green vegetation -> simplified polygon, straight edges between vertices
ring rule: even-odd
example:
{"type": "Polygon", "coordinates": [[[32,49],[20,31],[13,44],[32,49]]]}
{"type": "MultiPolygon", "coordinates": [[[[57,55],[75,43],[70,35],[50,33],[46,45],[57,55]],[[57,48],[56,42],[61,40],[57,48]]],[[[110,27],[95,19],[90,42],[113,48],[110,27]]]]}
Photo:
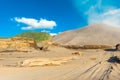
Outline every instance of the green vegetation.
{"type": "Polygon", "coordinates": [[[51,37],[48,33],[44,32],[24,32],[26,33],[22,33],[15,36],[16,37],[23,37],[30,38],[34,38],[36,42],[46,41],[51,39],[51,37]]]}

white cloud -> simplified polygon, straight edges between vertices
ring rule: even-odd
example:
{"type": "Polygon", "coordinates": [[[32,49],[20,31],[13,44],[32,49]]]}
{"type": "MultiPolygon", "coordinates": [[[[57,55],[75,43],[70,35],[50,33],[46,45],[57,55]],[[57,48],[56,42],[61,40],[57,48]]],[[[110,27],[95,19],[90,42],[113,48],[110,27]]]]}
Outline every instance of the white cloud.
{"type": "Polygon", "coordinates": [[[50,34],[52,36],[58,35],[60,33],[50,33],[52,32],[45,30],[40,31],[42,32],[46,32],[50,34]]]}
{"type": "Polygon", "coordinates": [[[103,23],[113,26],[119,26],[120,28],[120,8],[117,8],[113,6],[109,6],[109,7],[102,5],[102,1],[104,0],[101,0],[97,1],[96,5],[91,5],[89,9],[86,13],[86,14],[88,17],[88,24],[99,23],[103,23]],[[104,10],[100,12],[99,11],[99,10],[104,10]]]}
{"type": "Polygon", "coordinates": [[[94,15],[90,15],[88,18],[88,22],[89,24],[98,23],[100,22],[103,23],[113,26],[119,26],[120,28],[120,9],[114,9],[112,10],[111,10],[101,14],[93,13],[92,14],[94,15]]]}
{"type": "Polygon", "coordinates": [[[104,23],[112,26],[119,26],[120,28],[120,7],[118,5],[120,4],[115,2],[117,1],[113,0],[73,0],[73,3],[76,9],[79,13],[81,17],[82,14],[85,20],[86,19],[88,22],[88,24],[100,23],[104,23]]]}
{"type": "Polygon", "coordinates": [[[54,36],[60,34],[60,32],[58,33],[51,33],[51,32],[47,30],[43,30],[40,32],[46,32],[50,34],[52,36],[54,36]]]}
{"type": "Polygon", "coordinates": [[[58,34],[56,33],[48,33],[52,36],[56,36],[58,34]]]}
{"type": "Polygon", "coordinates": [[[25,27],[20,28],[23,30],[27,30],[40,29],[52,29],[57,25],[55,21],[51,20],[42,19],[42,18],[39,20],[38,20],[31,18],[24,18],[26,17],[19,18],[16,17],[15,19],[14,17],[15,21],[19,22],[17,23],[22,23],[28,25],[25,27]]]}
{"type": "Polygon", "coordinates": [[[120,27],[120,9],[113,9],[115,10],[111,10],[107,12],[100,15],[101,17],[102,22],[101,20],[101,22],[108,24],[112,26],[116,26],[120,27]]]}
{"type": "Polygon", "coordinates": [[[41,32],[45,32],[49,33],[51,31],[46,30],[42,30],[41,32]]]}

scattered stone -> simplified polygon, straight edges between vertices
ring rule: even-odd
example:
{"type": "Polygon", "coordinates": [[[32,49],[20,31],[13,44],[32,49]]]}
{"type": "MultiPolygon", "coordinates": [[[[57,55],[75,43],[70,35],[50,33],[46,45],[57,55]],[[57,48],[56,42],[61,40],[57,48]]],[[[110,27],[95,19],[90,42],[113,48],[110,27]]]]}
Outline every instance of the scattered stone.
{"type": "Polygon", "coordinates": [[[39,47],[40,50],[47,51],[49,46],[47,45],[43,45],[45,46],[39,47]]]}
{"type": "Polygon", "coordinates": [[[115,63],[120,63],[120,58],[117,56],[113,56],[109,58],[108,62],[115,63]]]}
{"type": "Polygon", "coordinates": [[[77,51],[71,54],[73,55],[77,55],[81,56],[83,54],[81,52],[77,51]]]}

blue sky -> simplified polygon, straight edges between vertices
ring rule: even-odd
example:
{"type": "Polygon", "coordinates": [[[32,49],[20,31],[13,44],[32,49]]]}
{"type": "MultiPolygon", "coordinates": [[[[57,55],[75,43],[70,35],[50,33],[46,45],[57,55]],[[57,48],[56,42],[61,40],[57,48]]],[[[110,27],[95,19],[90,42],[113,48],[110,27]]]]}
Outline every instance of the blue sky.
{"type": "Polygon", "coordinates": [[[9,36],[13,36],[19,33],[23,32],[32,31],[44,31],[54,34],[62,32],[68,30],[80,28],[89,24],[98,23],[96,22],[101,22],[115,26],[119,26],[120,22],[120,4],[119,6],[120,0],[0,0],[0,36],[4,36],[8,37],[9,36]],[[113,23],[110,23],[111,22],[113,23]]]}

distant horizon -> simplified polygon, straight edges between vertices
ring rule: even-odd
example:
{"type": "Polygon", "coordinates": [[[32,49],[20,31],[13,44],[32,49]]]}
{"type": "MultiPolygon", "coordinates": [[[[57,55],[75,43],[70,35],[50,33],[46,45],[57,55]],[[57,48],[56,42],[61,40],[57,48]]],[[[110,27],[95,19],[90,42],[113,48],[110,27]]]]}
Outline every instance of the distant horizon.
{"type": "Polygon", "coordinates": [[[0,1],[0,8],[1,12],[0,17],[0,37],[11,37],[18,34],[25,32],[28,32],[32,30],[36,32],[46,32],[52,35],[56,35],[57,34],[68,30],[72,30],[84,27],[91,24],[98,23],[103,23],[108,24],[112,26],[119,26],[120,24],[120,4],[119,6],[120,1],[118,0],[28,0],[30,1],[24,0],[4,0],[0,1]]]}
{"type": "Polygon", "coordinates": [[[78,28],[71,29],[63,31],[64,32],[55,33],[50,33],[46,31],[42,31],[30,30],[25,31],[15,34],[11,36],[0,36],[0,38],[8,38],[13,37],[19,34],[30,32],[45,32],[51,35],[52,36],[57,35],[61,33],[71,30],[81,29],[87,27],[91,25],[99,24],[103,24],[113,27],[118,27],[116,26],[111,26],[111,25],[100,22],[95,22],[97,23],[90,24],[83,26],[82,26],[78,28]]]}

